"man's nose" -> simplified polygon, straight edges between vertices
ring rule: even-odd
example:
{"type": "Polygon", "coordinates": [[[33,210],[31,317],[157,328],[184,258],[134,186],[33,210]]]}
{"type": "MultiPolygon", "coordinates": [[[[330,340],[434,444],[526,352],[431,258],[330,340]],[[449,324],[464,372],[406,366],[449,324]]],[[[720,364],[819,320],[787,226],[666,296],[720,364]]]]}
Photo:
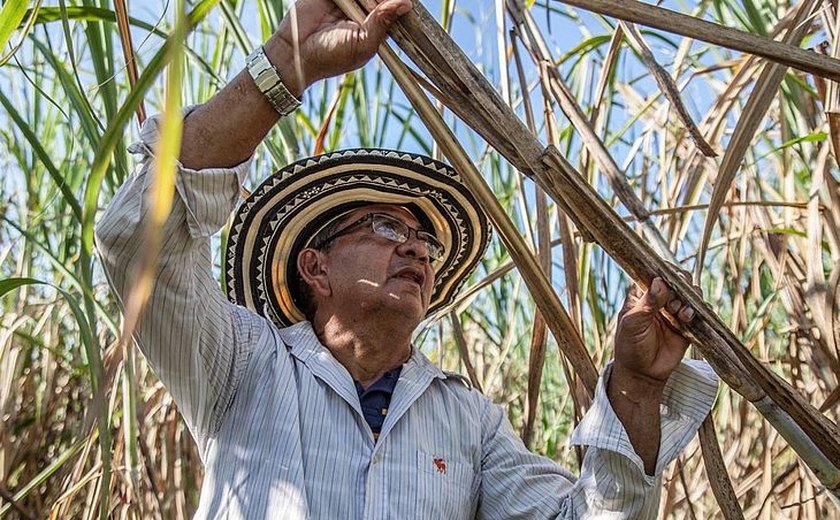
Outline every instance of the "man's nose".
{"type": "Polygon", "coordinates": [[[426,241],[419,238],[415,230],[410,229],[408,239],[399,245],[398,249],[402,255],[426,261],[430,261],[430,257],[426,241]]]}

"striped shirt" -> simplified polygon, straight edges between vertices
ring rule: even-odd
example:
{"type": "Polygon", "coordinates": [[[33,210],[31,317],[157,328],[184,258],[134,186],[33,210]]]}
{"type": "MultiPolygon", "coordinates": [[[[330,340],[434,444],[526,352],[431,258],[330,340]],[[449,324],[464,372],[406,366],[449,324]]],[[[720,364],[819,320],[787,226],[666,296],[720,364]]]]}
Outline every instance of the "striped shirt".
{"type": "MultiPolygon", "coordinates": [[[[210,237],[223,226],[238,200],[240,183],[250,166],[247,162],[231,169],[178,170],[174,207],[163,232],[163,243],[152,297],[135,334],[140,348],[176,400],[200,451],[205,473],[196,519],[431,519],[650,518],[657,513],[661,478],[647,476],[606,396],[604,379],[609,377],[609,367],[602,374],[593,404],[572,436],[572,443],[589,446],[579,479],[549,459],[529,452],[515,433],[503,409],[463,383],[462,378],[441,371],[416,349],[402,368],[378,441],[374,441],[350,374],[318,340],[307,321],[282,330],[255,313],[227,302],[211,272],[210,237]]],[[[140,255],[152,153],[158,138],[157,119],[151,118],[143,128],[140,142],[129,147],[142,161],[134,175],[120,189],[97,225],[97,245],[115,293],[125,296],[132,286],[132,261],[140,255]]],[[[662,436],[656,475],[688,444],[714,400],[718,381],[707,365],[686,360],[670,378],[663,397],[662,436]]]]}

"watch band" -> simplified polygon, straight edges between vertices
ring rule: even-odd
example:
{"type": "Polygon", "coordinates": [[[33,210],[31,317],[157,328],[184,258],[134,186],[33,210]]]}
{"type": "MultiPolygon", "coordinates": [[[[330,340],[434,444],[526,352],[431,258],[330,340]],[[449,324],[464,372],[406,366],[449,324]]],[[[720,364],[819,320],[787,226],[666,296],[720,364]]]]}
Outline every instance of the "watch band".
{"type": "Polygon", "coordinates": [[[276,69],[268,59],[261,45],[246,57],[246,66],[256,85],[276,111],[282,116],[288,115],[301,105],[301,101],[294,97],[282,81],[276,69]]]}

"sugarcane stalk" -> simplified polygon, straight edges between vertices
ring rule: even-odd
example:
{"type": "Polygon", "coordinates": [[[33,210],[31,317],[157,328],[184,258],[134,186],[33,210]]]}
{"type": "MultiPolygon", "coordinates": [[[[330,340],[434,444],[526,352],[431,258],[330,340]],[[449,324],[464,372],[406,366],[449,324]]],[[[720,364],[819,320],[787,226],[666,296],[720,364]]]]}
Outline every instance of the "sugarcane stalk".
{"type": "Polygon", "coordinates": [[[786,439],[792,438],[801,439],[802,447],[797,452],[802,459],[822,483],[826,484],[826,488],[836,499],[840,500],[840,470],[821,455],[819,448],[812,443],[796,422],[783,410],[769,398],[766,397],[752,404],[761,412],[781,435],[786,439]],[[775,418],[770,421],[770,417],[775,418]]]}
{"type": "MultiPolygon", "coordinates": [[[[840,482],[832,479],[840,465],[840,430],[786,383],[755,359],[681,275],[677,267],[664,261],[642,240],[637,236],[553,146],[545,147],[527,129],[486,80],[419,2],[415,1],[414,8],[393,27],[392,35],[400,46],[436,85],[444,95],[447,106],[484,138],[516,167],[531,177],[567,211],[583,233],[594,238],[609,255],[635,280],[647,288],[655,276],[661,276],[696,313],[695,319],[684,329],[724,381],[752,403],[768,398],[775,406],[756,407],[800,455],[832,494],[837,495],[840,482]]],[[[454,139],[448,128],[441,128],[442,119],[436,113],[421,117],[438,122],[429,127],[434,137],[454,139]]],[[[477,175],[474,165],[467,158],[456,154],[450,158],[457,170],[465,168],[477,175]]],[[[397,78],[402,63],[394,64],[394,56],[384,60],[397,78]]],[[[483,192],[478,200],[490,202],[489,213],[496,206],[483,192]]],[[[380,55],[394,54],[385,44],[380,50],[380,55]]],[[[339,0],[342,9],[351,0],[339,0]]],[[[414,108],[423,113],[423,102],[414,108]]],[[[354,19],[361,19],[357,9],[354,19]]],[[[490,190],[482,181],[483,189],[490,190]]]]}
{"type": "Polygon", "coordinates": [[[698,432],[703,456],[703,462],[710,486],[725,520],[744,520],[744,515],[729,476],[729,472],[724,461],[717,438],[714,423],[713,414],[709,414],[702,422],[698,432]]]}
{"type": "Polygon", "coordinates": [[[521,3],[515,0],[508,0],[508,10],[522,37],[528,44],[528,48],[536,63],[546,63],[550,65],[544,68],[548,77],[548,88],[557,103],[578,132],[585,146],[607,178],[617,197],[639,221],[646,236],[660,255],[675,263],[677,261],[652,219],[649,212],[627,181],[626,176],[608,151],[570,90],[554,66],[554,61],[546,44],[540,37],[533,21],[523,9],[521,3]]]}
{"type": "Polygon", "coordinates": [[[633,0],[623,0],[619,2],[612,0],[558,0],[563,3],[622,20],[636,23],[709,43],[763,57],[769,60],[829,79],[840,80],[840,60],[835,59],[765,37],[752,34],[660,7],[633,0]]]}

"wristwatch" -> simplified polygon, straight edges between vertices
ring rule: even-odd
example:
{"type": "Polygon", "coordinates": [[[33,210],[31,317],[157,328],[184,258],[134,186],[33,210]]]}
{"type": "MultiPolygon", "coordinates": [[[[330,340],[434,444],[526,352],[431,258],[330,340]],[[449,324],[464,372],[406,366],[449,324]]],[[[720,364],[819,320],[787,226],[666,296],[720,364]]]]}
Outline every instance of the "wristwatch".
{"type": "Polygon", "coordinates": [[[288,115],[301,105],[301,101],[294,97],[282,81],[276,69],[268,59],[261,45],[246,57],[246,66],[256,85],[276,111],[282,116],[288,115]]]}

